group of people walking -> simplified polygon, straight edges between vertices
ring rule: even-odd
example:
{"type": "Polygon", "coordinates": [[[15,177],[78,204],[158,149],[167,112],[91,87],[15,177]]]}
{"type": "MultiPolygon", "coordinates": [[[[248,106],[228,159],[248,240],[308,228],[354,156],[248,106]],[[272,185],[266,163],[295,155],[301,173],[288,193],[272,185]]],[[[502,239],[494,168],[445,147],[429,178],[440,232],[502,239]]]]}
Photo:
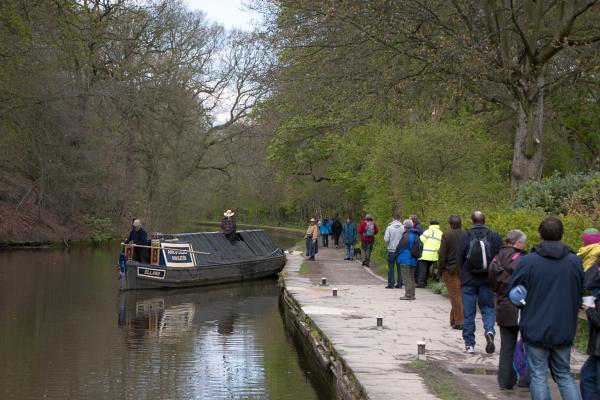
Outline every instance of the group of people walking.
{"type": "MultiPolygon", "coordinates": [[[[425,287],[432,266],[436,265],[449,293],[451,307],[449,322],[451,327],[462,332],[465,353],[474,354],[477,345],[475,319],[479,307],[484,329],[483,336],[486,354],[495,352],[496,323],[500,332],[500,357],[497,377],[499,388],[507,390],[517,386],[529,386],[532,399],[550,399],[547,374],[550,370],[563,399],[600,399],[600,295],[583,305],[590,326],[588,350],[589,357],[581,371],[580,391],[570,372],[570,356],[585,287],[595,297],[600,291],[600,233],[595,229],[588,229],[582,234],[583,246],[576,255],[562,241],[564,226],[558,217],[546,217],[537,228],[542,242],[533,246],[529,254],[526,250],[527,236],[519,228],[508,231],[502,240],[499,234],[486,226],[484,212],[474,211],[471,215],[471,228],[464,231],[460,216],[453,215],[448,218],[449,228],[443,233],[437,220],[431,220],[428,229],[423,231],[416,215],[401,221],[400,214],[394,213],[383,236],[388,252],[388,289],[405,287],[401,300],[415,300],[415,287],[425,287]],[[520,368],[516,368],[520,362],[514,355],[522,357],[520,368]]],[[[360,236],[363,265],[369,265],[375,237],[380,230],[368,213],[357,228],[350,218],[343,224],[341,234],[346,246],[346,259],[351,259],[354,241],[360,236]]]]}

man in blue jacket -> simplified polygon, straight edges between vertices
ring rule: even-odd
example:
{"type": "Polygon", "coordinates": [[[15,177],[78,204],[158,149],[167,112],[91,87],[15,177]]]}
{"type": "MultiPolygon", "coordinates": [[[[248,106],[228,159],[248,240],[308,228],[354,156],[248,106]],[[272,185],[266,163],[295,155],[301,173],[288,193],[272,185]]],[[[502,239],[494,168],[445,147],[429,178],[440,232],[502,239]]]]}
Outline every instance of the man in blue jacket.
{"type": "Polygon", "coordinates": [[[528,348],[528,362],[531,372],[531,383],[530,387],[532,399],[550,399],[550,394],[547,378],[547,372],[549,364],[555,380],[559,387],[562,399],[580,399],[576,384],[570,373],[570,356],[577,325],[578,311],[583,290],[583,281],[584,275],[580,259],[569,248],[561,242],[564,230],[561,220],[555,217],[548,217],[542,221],[538,229],[542,242],[533,248],[531,254],[523,257],[512,279],[511,288],[522,284],[527,290],[526,304],[522,310],[519,324],[522,337],[528,348]]]}
{"type": "Polygon", "coordinates": [[[464,340],[466,353],[473,354],[475,345],[475,323],[476,311],[478,302],[482,317],[486,342],[486,351],[489,355],[495,351],[494,339],[495,335],[494,325],[496,317],[495,310],[494,295],[489,283],[487,267],[501,247],[502,241],[499,235],[485,226],[485,215],[480,211],[474,211],[471,216],[472,225],[470,230],[464,233],[459,240],[456,259],[461,268],[460,272],[462,299],[464,314],[464,319],[462,335],[464,340]],[[477,250],[480,260],[480,270],[476,270],[472,261],[477,250]],[[485,246],[485,254],[481,249],[485,246]]]}

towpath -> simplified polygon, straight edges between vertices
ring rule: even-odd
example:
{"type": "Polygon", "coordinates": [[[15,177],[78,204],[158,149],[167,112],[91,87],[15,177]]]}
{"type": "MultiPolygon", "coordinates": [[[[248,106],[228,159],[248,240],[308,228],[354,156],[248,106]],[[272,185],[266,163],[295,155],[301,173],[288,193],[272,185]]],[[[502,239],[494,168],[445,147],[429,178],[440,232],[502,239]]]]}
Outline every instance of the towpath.
{"type": "MultiPolygon", "coordinates": [[[[456,385],[467,387],[480,398],[497,399],[529,399],[529,391],[525,389],[501,391],[497,388],[495,373],[498,364],[499,334],[496,340],[496,352],[491,355],[485,354],[482,321],[478,313],[476,333],[477,344],[474,355],[464,354],[461,331],[451,329],[448,318],[450,307],[448,299],[427,289],[416,289],[416,301],[400,301],[405,289],[385,289],[386,280],[364,267],[357,261],[345,261],[343,251],[330,248],[319,249],[316,261],[305,261],[303,256],[299,253],[289,255],[284,274],[286,290],[334,348],[336,353],[353,373],[368,398],[373,399],[434,399],[439,398],[427,389],[423,379],[407,367],[416,359],[418,341],[425,341],[427,360],[435,361],[445,371],[449,371],[456,385]],[[383,317],[383,328],[376,328],[376,316],[383,317]],[[321,286],[321,277],[327,277],[327,286],[321,286]],[[332,295],[333,287],[338,289],[337,298],[332,295]],[[306,265],[300,270],[303,261],[306,265]]],[[[578,372],[586,356],[574,352],[572,360],[572,370],[578,372]]],[[[554,398],[559,398],[556,385],[551,383],[554,398]]]]}

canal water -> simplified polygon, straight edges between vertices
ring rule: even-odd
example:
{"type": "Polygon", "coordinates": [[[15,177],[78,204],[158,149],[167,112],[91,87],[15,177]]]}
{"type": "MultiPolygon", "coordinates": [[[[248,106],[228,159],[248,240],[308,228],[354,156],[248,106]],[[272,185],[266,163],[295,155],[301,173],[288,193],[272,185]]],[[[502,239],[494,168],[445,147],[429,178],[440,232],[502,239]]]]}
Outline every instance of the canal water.
{"type": "MultiPolygon", "coordinates": [[[[325,399],[331,396],[312,381],[309,363],[298,350],[284,327],[278,306],[279,290],[275,279],[192,289],[119,292],[116,264],[118,247],[112,246],[95,248],[85,247],[68,250],[0,250],[0,399],[325,399]]],[[[288,234],[274,237],[280,247],[289,247],[299,237],[288,234]]]]}

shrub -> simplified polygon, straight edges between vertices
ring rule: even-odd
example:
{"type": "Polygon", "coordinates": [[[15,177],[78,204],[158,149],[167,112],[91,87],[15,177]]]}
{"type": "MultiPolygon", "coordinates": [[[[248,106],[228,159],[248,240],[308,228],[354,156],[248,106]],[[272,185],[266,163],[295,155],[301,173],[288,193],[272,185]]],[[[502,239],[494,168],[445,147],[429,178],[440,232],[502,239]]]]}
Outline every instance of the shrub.
{"type": "Polygon", "coordinates": [[[89,217],[85,220],[90,230],[91,236],[92,241],[96,243],[101,243],[109,241],[112,237],[112,222],[110,218],[93,217],[89,217]]]}
{"type": "Polygon", "coordinates": [[[570,211],[568,205],[572,197],[585,198],[591,194],[596,194],[599,198],[600,184],[600,174],[596,173],[586,174],[580,173],[569,175],[563,177],[558,172],[541,180],[540,182],[531,182],[523,186],[519,191],[514,202],[515,208],[537,209],[541,209],[547,213],[554,214],[566,214],[570,211]]]}

